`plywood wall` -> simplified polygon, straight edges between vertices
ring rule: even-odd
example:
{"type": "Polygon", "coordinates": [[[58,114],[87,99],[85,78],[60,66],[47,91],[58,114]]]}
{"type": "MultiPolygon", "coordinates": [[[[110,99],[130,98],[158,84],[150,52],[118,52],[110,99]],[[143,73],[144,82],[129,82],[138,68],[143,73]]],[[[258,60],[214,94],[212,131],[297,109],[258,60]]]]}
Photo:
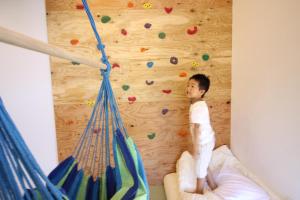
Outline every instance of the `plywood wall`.
{"type": "MultiPolygon", "coordinates": [[[[93,0],[89,1],[100,35],[105,44],[109,60],[115,66],[112,70],[111,81],[119,106],[122,117],[128,131],[141,151],[150,184],[160,184],[164,175],[175,170],[175,164],[182,151],[191,146],[188,129],[188,114],[189,102],[185,95],[185,88],[189,76],[196,73],[204,73],[210,76],[211,82],[211,87],[206,99],[209,105],[211,114],[211,120],[217,136],[217,145],[229,144],[230,132],[231,57],[232,17],[232,0],[212,0],[160,1],[156,0],[148,1],[135,1],[113,0],[108,1],[93,0]],[[111,20],[105,23],[101,22],[104,16],[109,16],[111,20]],[[171,57],[176,57],[178,61],[177,65],[170,62],[171,57]],[[129,102],[128,97],[135,97],[137,101],[129,102]],[[130,89],[124,90],[123,85],[128,85],[130,89]]],[[[99,70],[82,65],[73,64],[68,61],[55,58],[51,58],[52,77],[59,159],[62,160],[72,153],[74,146],[85,127],[91,111],[90,103],[95,99],[101,81],[99,70]]],[[[99,53],[96,48],[96,42],[86,15],[79,1],[55,0],[47,0],[47,12],[49,43],[54,44],[90,58],[100,58],[99,53]]]]}

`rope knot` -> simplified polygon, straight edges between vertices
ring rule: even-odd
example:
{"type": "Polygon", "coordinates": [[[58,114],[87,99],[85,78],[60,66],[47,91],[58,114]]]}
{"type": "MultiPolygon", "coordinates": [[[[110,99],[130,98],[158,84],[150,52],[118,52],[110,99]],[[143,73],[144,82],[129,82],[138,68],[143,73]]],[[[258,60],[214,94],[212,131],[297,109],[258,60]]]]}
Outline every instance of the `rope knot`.
{"type": "Polygon", "coordinates": [[[98,44],[97,46],[98,50],[102,51],[100,50],[105,48],[105,45],[102,44],[98,44]]]}

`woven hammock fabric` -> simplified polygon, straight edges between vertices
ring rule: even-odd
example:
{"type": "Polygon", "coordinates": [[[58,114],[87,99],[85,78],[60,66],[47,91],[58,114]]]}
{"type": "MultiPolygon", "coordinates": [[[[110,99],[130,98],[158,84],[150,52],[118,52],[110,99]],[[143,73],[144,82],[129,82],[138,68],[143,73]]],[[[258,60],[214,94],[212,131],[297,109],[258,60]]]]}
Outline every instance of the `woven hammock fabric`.
{"type": "Polygon", "coordinates": [[[73,155],[63,161],[49,176],[50,180],[65,191],[70,199],[80,199],[105,200],[109,199],[118,200],[149,200],[149,189],[144,168],[141,157],[133,140],[129,137],[123,124],[113,92],[109,78],[111,66],[108,60],[100,37],[97,31],[96,25],[87,3],[86,0],[82,0],[83,4],[98,43],[97,47],[102,55],[101,62],[106,65],[106,70],[100,70],[103,78],[91,116],[87,126],[82,135],[73,155]],[[113,160],[110,159],[113,154],[113,160]]]}
{"type": "Polygon", "coordinates": [[[103,78],[101,84],[93,111],[86,127],[75,149],[74,153],[63,161],[46,177],[35,160],[22,138],[20,134],[6,110],[0,97],[0,199],[6,199],[10,200],[19,199],[23,199],[30,200],[34,199],[58,200],[62,199],[97,200],[149,200],[149,188],[141,156],[133,140],[129,137],[123,124],[113,92],[109,78],[111,67],[104,50],[104,46],[97,31],[95,23],[86,1],[82,1],[98,43],[97,46],[102,55],[101,62],[106,65],[106,70],[100,70],[103,78]]]}
{"type": "Polygon", "coordinates": [[[19,132],[5,108],[1,98],[0,99],[0,199],[11,200],[15,200],[24,199],[28,200],[45,199],[54,200],[67,199],[67,197],[51,183],[42,171],[21,136],[19,132]]]}

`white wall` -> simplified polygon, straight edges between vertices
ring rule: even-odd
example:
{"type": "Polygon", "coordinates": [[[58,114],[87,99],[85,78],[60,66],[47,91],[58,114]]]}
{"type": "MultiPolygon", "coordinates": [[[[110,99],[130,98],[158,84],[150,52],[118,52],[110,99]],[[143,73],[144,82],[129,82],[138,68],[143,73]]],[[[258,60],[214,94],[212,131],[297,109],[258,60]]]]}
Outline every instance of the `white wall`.
{"type": "Polygon", "coordinates": [[[233,2],[233,44],[232,77],[232,131],[231,146],[235,155],[247,166],[284,199],[300,200],[300,11],[300,0],[238,0],[233,2]]]}
{"type": "MultiPolygon", "coordinates": [[[[50,70],[49,57],[45,55],[16,47],[4,44],[0,42],[0,94],[5,104],[8,111],[15,122],[18,128],[38,162],[47,175],[58,162],[55,133],[54,113],[51,86],[51,74],[50,70]]],[[[40,40],[47,41],[45,2],[40,0],[28,0],[24,1],[16,0],[0,0],[0,26],[8,28],[35,38],[40,40]]]]}

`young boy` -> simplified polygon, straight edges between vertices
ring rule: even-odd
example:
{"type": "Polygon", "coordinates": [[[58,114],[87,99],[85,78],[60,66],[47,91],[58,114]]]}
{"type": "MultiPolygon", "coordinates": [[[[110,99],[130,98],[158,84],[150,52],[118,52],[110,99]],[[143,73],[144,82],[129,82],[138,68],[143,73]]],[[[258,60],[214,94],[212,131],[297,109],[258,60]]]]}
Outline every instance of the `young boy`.
{"type": "Polygon", "coordinates": [[[210,80],[206,75],[202,74],[196,74],[189,78],[186,93],[187,91],[187,96],[191,101],[189,116],[190,120],[190,131],[192,136],[193,146],[193,156],[195,160],[197,180],[196,193],[203,194],[203,190],[206,178],[209,186],[213,190],[217,187],[208,168],[211,159],[212,153],[215,143],[215,137],[214,132],[211,126],[210,121],[209,113],[207,103],[202,99],[208,90],[210,85],[210,80]]]}

